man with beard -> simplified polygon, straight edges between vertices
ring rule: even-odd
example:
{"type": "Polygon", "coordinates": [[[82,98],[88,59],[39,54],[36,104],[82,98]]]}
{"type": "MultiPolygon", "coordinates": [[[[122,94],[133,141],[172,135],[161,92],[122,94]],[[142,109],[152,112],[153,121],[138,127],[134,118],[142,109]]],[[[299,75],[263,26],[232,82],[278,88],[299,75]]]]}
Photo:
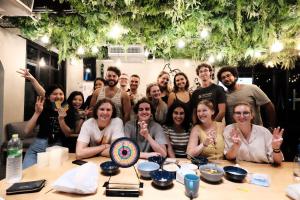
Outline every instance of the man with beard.
{"type": "Polygon", "coordinates": [[[252,123],[259,125],[263,125],[260,112],[261,105],[266,111],[268,117],[267,126],[271,129],[275,127],[276,117],[275,109],[273,104],[267,96],[260,88],[253,84],[248,85],[244,84],[237,84],[238,77],[238,73],[237,69],[232,67],[227,66],[220,69],[217,74],[218,80],[222,82],[223,84],[228,90],[226,94],[227,98],[226,109],[226,114],[225,116],[226,124],[230,124],[234,123],[233,118],[233,107],[236,103],[241,102],[247,102],[251,105],[254,112],[254,122],[252,123]]]}
{"type": "Polygon", "coordinates": [[[116,67],[110,66],[107,70],[105,79],[106,81],[106,86],[101,88],[94,91],[90,105],[90,107],[92,107],[101,99],[107,98],[111,100],[115,105],[117,112],[117,117],[121,118],[122,119],[124,123],[128,121],[130,117],[131,106],[130,103],[130,99],[127,93],[123,91],[119,88],[117,86],[119,78],[121,74],[120,70],[116,67]]]}
{"type": "Polygon", "coordinates": [[[191,110],[193,110],[193,123],[196,123],[196,111],[198,103],[203,100],[208,100],[212,102],[214,106],[214,110],[215,112],[213,116],[214,120],[220,122],[221,122],[224,117],[225,113],[226,101],[226,97],[224,89],[220,86],[213,83],[212,78],[212,68],[209,64],[203,63],[199,65],[198,65],[196,69],[196,72],[199,78],[200,82],[200,87],[193,92],[191,99],[191,110]]]}

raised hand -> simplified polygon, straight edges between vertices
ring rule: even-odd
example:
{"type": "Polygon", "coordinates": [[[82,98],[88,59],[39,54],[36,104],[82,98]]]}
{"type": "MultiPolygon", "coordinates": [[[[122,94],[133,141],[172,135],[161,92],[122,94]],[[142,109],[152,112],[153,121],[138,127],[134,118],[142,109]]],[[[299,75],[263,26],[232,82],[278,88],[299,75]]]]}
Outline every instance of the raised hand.
{"type": "Polygon", "coordinates": [[[231,132],[231,138],[234,144],[236,144],[240,145],[241,144],[241,140],[239,134],[239,130],[238,132],[237,128],[233,128],[231,132]]]}
{"type": "Polygon", "coordinates": [[[282,135],[283,135],[284,129],[280,129],[280,127],[278,127],[273,130],[272,146],[273,149],[280,149],[280,145],[281,146],[283,140],[282,135]]]}
{"type": "Polygon", "coordinates": [[[43,111],[43,109],[45,98],[41,96],[37,96],[35,106],[35,112],[39,114],[43,111]]]}
{"type": "Polygon", "coordinates": [[[18,73],[23,77],[26,79],[31,81],[31,80],[35,79],[30,73],[28,69],[24,69],[20,68],[17,72],[18,73]]]}
{"type": "Polygon", "coordinates": [[[207,146],[211,144],[215,144],[216,142],[216,131],[213,129],[211,129],[207,131],[207,133],[208,137],[206,139],[203,143],[204,146],[207,146]]]}
{"type": "Polygon", "coordinates": [[[141,135],[146,138],[148,137],[149,133],[148,126],[146,122],[144,121],[140,121],[142,122],[138,122],[138,124],[140,127],[140,135],[141,135]]]}
{"type": "Polygon", "coordinates": [[[59,115],[58,117],[61,118],[65,118],[67,116],[66,109],[62,107],[60,108],[58,108],[57,111],[59,115]]]}

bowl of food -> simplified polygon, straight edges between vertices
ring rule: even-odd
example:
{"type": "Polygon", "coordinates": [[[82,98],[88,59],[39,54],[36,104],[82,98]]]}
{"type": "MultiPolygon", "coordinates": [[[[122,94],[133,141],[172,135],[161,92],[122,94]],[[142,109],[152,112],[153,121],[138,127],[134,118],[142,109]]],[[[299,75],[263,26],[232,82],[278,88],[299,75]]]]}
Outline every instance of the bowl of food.
{"type": "Polygon", "coordinates": [[[100,164],[100,169],[101,167],[102,173],[103,173],[107,175],[113,175],[118,173],[119,171],[119,166],[115,163],[112,161],[108,161],[104,162],[100,164]]]}
{"type": "Polygon", "coordinates": [[[154,171],[150,173],[150,175],[153,181],[153,184],[156,186],[164,188],[169,187],[173,184],[173,180],[174,180],[172,173],[164,170],[156,170],[158,171],[154,171]]]}
{"type": "Polygon", "coordinates": [[[142,162],[137,165],[137,167],[138,171],[142,178],[148,178],[152,177],[150,175],[151,172],[156,171],[160,168],[160,165],[154,162],[150,162],[146,161],[147,162],[142,162]]]}
{"type": "Polygon", "coordinates": [[[216,183],[221,181],[224,174],[224,172],[223,168],[215,164],[207,164],[199,167],[200,173],[201,173],[201,177],[205,180],[211,182],[216,183]]]}
{"type": "Polygon", "coordinates": [[[247,175],[247,171],[244,169],[239,167],[231,166],[226,166],[223,168],[227,179],[231,180],[235,182],[242,182],[245,178],[247,175]]]}
{"type": "Polygon", "coordinates": [[[176,178],[176,173],[178,169],[179,171],[179,167],[174,163],[171,163],[163,165],[162,169],[171,173],[174,179],[176,178]]]}
{"type": "Polygon", "coordinates": [[[208,163],[208,159],[206,157],[200,156],[195,156],[197,157],[193,157],[192,160],[191,160],[193,164],[200,166],[200,165],[204,165],[208,163]]]}
{"type": "Polygon", "coordinates": [[[166,159],[165,157],[159,156],[152,156],[148,158],[148,161],[158,163],[156,164],[162,165],[166,159]]]}

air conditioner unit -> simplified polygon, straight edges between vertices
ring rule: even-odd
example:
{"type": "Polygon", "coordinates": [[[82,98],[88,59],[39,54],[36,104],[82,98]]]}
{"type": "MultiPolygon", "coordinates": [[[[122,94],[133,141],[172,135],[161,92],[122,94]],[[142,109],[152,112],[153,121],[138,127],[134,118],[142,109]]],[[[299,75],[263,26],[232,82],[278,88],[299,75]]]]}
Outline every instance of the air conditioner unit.
{"type": "Polygon", "coordinates": [[[119,59],[123,62],[141,62],[145,60],[146,59],[144,53],[144,47],[140,45],[130,45],[125,47],[123,46],[108,46],[108,56],[109,58],[114,60],[119,59]]]}
{"type": "Polygon", "coordinates": [[[0,15],[5,16],[31,16],[33,7],[34,0],[0,0],[0,15]]]}

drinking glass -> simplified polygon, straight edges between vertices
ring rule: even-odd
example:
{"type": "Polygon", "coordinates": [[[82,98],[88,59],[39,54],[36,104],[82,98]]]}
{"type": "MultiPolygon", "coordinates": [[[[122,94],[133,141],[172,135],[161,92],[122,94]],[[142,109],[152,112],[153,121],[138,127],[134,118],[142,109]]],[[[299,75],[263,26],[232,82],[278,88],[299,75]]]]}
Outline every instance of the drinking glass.
{"type": "Polygon", "coordinates": [[[293,173],[294,179],[296,182],[300,182],[300,154],[297,154],[294,159],[293,173]]]}

